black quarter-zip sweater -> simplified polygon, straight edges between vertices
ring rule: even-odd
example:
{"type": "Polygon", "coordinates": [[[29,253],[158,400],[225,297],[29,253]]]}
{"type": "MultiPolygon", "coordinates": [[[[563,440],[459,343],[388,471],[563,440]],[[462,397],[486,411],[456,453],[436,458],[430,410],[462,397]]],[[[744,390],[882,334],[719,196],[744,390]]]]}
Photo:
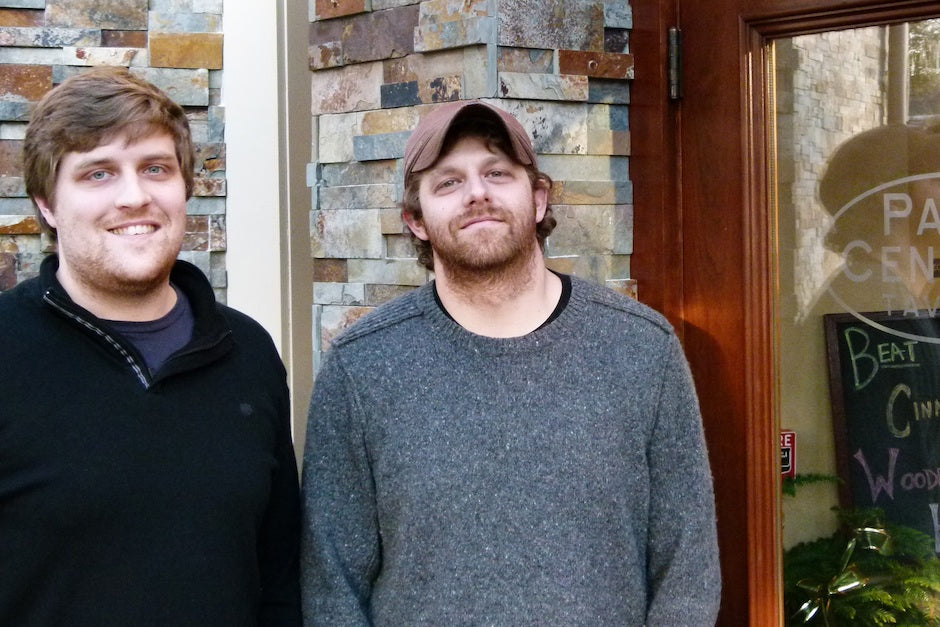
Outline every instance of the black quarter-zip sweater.
{"type": "Polygon", "coordinates": [[[283,625],[300,623],[297,577],[299,518],[297,475],[289,427],[289,401],[284,368],[269,335],[252,319],[216,302],[209,282],[195,266],[178,261],[170,279],[189,299],[195,320],[193,339],[151,375],[138,352],[104,322],[72,302],[56,279],[57,257],[45,259],[38,276],[0,295],[0,625],[56,626],[113,625],[283,625]]]}

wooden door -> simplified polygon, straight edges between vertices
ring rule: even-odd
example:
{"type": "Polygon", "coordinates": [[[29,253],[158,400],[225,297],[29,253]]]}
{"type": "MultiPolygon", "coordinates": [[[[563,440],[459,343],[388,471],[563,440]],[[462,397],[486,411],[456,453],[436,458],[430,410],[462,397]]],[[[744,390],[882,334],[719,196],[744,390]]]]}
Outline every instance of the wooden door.
{"type": "Polygon", "coordinates": [[[683,340],[699,390],[715,480],[723,580],[721,625],[773,625],[782,622],[778,427],[775,415],[773,220],[769,172],[771,145],[765,68],[769,42],[778,37],[875,24],[885,24],[939,14],[935,0],[880,2],[853,0],[641,0],[633,3],[634,27],[631,49],[637,61],[631,113],[633,178],[635,182],[635,248],[632,265],[641,300],[663,311],[673,322],[683,340]],[[682,36],[682,98],[669,99],[667,30],[679,26],[682,36]]]}

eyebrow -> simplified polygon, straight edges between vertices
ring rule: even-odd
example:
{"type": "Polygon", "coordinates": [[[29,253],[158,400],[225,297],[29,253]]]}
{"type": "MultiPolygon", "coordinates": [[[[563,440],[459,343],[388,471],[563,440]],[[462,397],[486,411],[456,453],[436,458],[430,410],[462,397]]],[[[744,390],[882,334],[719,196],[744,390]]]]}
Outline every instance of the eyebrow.
{"type": "MultiPolygon", "coordinates": [[[[77,170],[82,170],[109,165],[115,163],[117,159],[110,157],[94,157],[77,161],[73,167],[77,170]]],[[[165,161],[177,161],[176,153],[171,152],[157,152],[143,155],[138,161],[144,163],[144,162],[165,161]]]]}
{"type": "MultiPolygon", "coordinates": [[[[506,162],[511,164],[515,164],[509,156],[496,153],[492,153],[490,157],[488,157],[481,162],[481,167],[487,167],[499,163],[506,162]]],[[[464,169],[464,166],[460,165],[440,165],[431,168],[430,172],[440,175],[454,172],[458,172],[464,169]]]]}

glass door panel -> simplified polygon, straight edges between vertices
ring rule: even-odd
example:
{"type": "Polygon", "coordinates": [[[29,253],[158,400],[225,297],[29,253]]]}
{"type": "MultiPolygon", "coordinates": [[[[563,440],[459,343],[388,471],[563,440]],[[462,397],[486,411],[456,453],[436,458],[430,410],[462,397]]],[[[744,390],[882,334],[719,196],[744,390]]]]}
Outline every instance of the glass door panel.
{"type": "MultiPolygon", "coordinates": [[[[782,529],[788,622],[833,620],[840,611],[858,611],[859,591],[873,591],[880,580],[865,578],[877,555],[888,556],[888,546],[905,552],[915,545],[931,554],[940,552],[940,234],[940,19],[827,32],[777,39],[772,44],[776,195],[778,415],[782,433],[784,488],[782,529]],[[792,589],[796,577],[803,581],[798,594],[792,589]]],[[[938,596],[926,589],[921,599],[940,609],[938,596]]],[[[927,572],[927,580],[940,584],[940,568],[927,572]]]]}

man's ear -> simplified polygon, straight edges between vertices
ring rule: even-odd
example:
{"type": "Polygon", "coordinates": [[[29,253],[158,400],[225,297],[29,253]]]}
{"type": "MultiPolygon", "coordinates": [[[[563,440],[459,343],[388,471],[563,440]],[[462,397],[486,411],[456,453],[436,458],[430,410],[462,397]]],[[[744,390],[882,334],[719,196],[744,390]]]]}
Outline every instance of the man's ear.
{"type": "Polygon", "coordinates": [[[544,187],[540,186],[533,189],[533,197],[535,208],[535,222],[537,223],[541,222],[545,215],[548,205],[548,199],[549,191],[544,187]]]}
{"type": "Polygon", "coordinates": [[[48,225],[55,230],[57,226],[54,213],[50,205],[43,198],[35,197],[34,201],[48,225]]]}
{"type": "Polygon", "coordinates": [[[421,219],[415,218],[414,214],[410,212],[404,211],[402,213],[402,218],[405,223],[413,234],[418,238],[425,241],[429,239],[421,219]]]}

